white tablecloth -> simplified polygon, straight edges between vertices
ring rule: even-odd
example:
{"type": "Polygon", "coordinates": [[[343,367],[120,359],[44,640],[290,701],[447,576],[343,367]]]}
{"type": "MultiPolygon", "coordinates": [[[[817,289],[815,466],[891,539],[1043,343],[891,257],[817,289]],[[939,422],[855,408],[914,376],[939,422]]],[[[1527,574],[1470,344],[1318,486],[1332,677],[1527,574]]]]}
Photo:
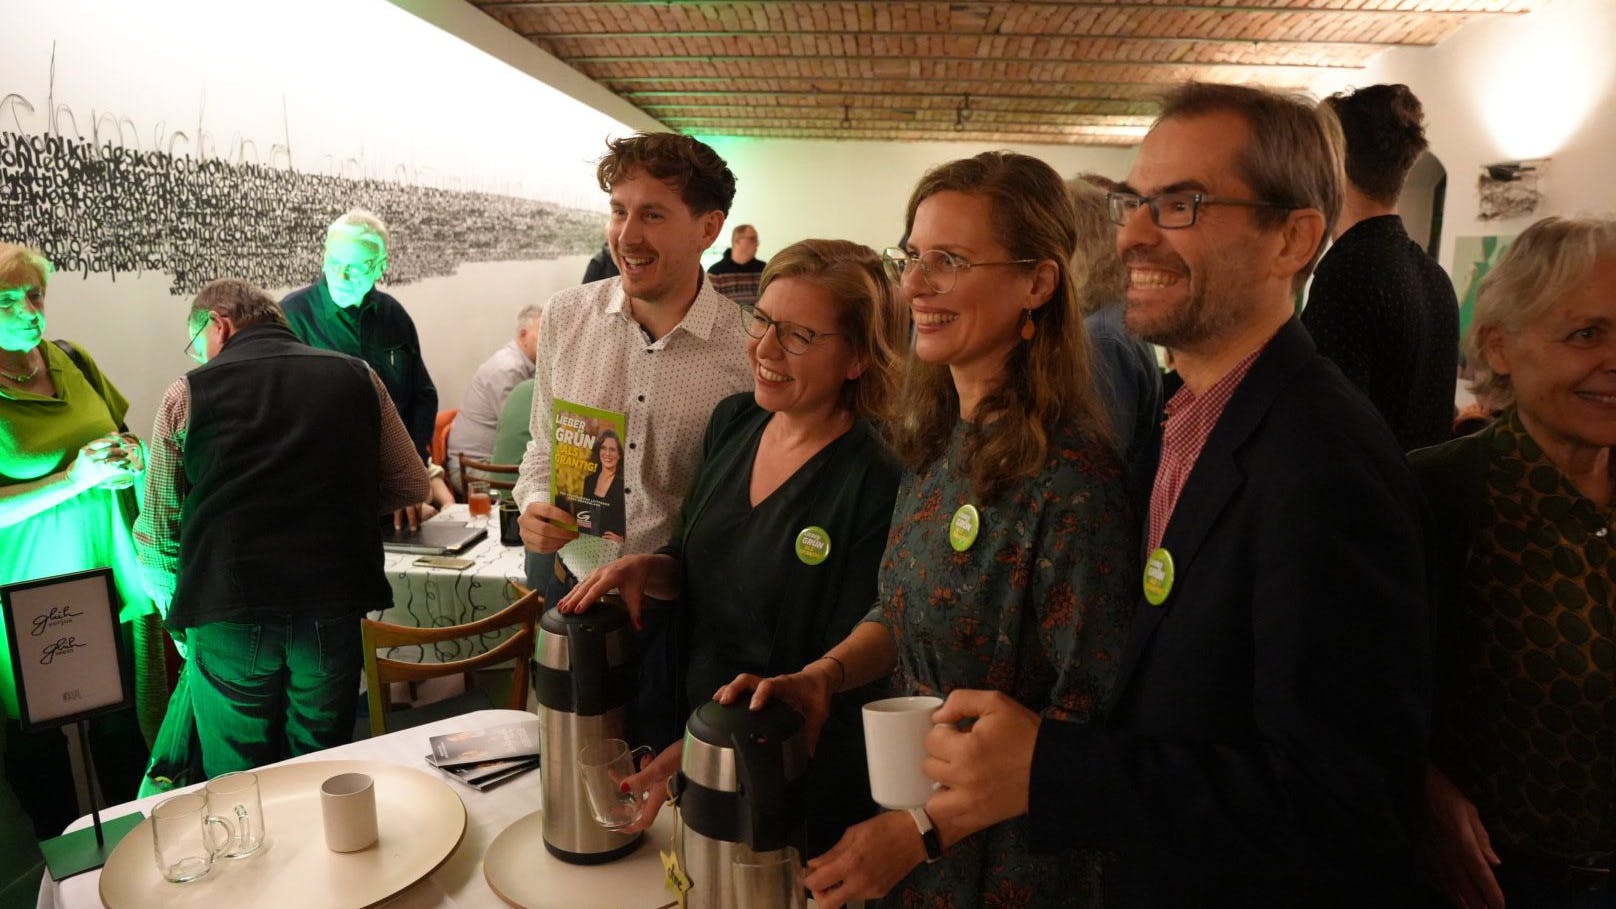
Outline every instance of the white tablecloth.
{"type": "MultiPolygon", "coordinates": [[[[517,598],[509,582],[525,583],[524,550],[521,546],[503,546],[499,541],[497,514],[488,520],[488,537],[457,557],[470,559],[475,565],[463,570],[428,568],[415,565],[417,554],[387,552],[383,564],[393,595],[393,606],[379,616],[383,621],[417,627],[440,627],[465,623],[495,614],[517,598]]],[[[479,654],[500,640],[502,635],[487,635],[482,640],[452,641],[437,644],[423,652],[419,647],[396,648],[394,656],[399,659],[418,662],[446,662],[479,654]]],[[[470,519],[466,505],[456,503],[431,520],[467,523],[470,519]]]]}
{"type": "MultiPolygon", "coordinates": [[[[542,793],[539,771],[532,771],[485,793],[449,781],[467,809],[467,828],[460,846],[436,872],[386,903],[389,909],[427,909],[432,906],[459,909],[504,909],[507,905],[488,887],[481,867],[484,853],[497,836],[514,822],[540,808],[542,793]]],[[[509,710],[485,710],[292,759],[289,763],[316,760],[372,760],[424,769],[429,736],[467,729],[485,728],[531,718],[531,714],[509,710]]],[[[99,871],[91,871],[57,883],[46,876],[41,885],[38,909],[100,909],[99,871]]],[[[630,902],[617,900],[612,907],[596,906],[586,886],[576,893],[556,893],[556,905],[584,909],[656,909],[670,901],[659,875],[642,874],[643,882],[633,882],[637,898],[630,902]]],[[[671,848],[674,811],[664,810],[637,854],[650,850],[671,848]]],[[[116,817],[138,810],[146,814],[164,795],[106,808],[103,817],[116,817]]],[[[585,875],[618,875],[619,884],[624,869],[619,863],[588,868],[585,875]]],[[[75,822],[69,830],[90,826],[88,816],[75,822]]],[[[257,907],[233,906],[219,909],[253,909],[257,907]]]]}

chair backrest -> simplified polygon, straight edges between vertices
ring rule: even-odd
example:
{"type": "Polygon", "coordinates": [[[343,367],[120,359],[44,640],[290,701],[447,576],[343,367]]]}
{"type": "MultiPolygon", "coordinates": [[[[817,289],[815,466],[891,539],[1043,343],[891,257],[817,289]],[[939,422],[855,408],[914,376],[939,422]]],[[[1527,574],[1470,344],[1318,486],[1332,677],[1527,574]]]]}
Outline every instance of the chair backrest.
{"type": "Polygon", "coordinates": [[[460,490],[466,490],[468,478],[486,480],[491,489],[513,490],[520,465],[512,464],[497,464],[469,459],[462,451],[455,454],[459,465],[460,490]],[[510,479],[500,479],[498,475],[507,475],[510,479]]]}
{"type": "Polygon", "coordinates": [[[412,682],[463,673],[511,661],[514,669],[508,708],[526,710],[531,666],[536,647],[538,618],[544,607],[544,599],[535,591],[530,591],[500,612],[474,622],[454,626],[425,628],[398,625],[366,618],[361,620],[362,644],[364,653],[371,734],[376,737],[386,732],[386,687],[393,682],[412,682]],[[435,663],[400,661],[380,656],[377,650],[402,646],[425,645],[486,634],[505,628],[516,628],[514,634],[481,654],[461,660],[435,663]]]}
{"type": "Polygon", "coordinates": [[[458,413],[458,408],[446,410],[439,410],[436,415],[433,434],[429,454],[433,463],[443,466],[446,461],[448,450],[448,440],[452,424],[458,413]]]}

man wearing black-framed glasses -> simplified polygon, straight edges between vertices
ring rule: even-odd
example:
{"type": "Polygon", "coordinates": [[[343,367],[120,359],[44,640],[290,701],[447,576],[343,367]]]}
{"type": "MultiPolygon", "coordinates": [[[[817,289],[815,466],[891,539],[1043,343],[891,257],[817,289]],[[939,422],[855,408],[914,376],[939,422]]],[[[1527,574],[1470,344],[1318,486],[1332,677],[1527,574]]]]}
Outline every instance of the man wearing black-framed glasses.
{"type": "Polygon", "coordinates": [[[946,842],[1023,813],[1035,847],[1095,847],[1119,857],[1105,872],[1107,905],[1414,906],[1421,896],[1414,857],[1415,814],[1427,736],[1424,540],[1417,489],[1395,443],[1361,395],[1315,350],[1291,302],[1319,254],[1326,229],[1340,205],[1339,169],[1327,130],[1306,102],[1251,88],[1190,83],[1168,98],[1126,181],[1108,200],[1128,278],[1126,321],[1130,330],[1174,353],[1150,504],[1138,609],[1104,726],[1043,720],[999,694],[956,690],[933,719],[925,771],[943,785],[925,806],[946,842]]]}

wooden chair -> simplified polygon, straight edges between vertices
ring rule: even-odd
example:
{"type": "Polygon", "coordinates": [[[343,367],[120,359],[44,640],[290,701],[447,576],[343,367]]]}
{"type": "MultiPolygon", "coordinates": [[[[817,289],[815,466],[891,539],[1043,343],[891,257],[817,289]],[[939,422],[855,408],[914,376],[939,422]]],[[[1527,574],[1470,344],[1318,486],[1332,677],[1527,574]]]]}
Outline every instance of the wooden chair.
{"type": "Polygon", "coordinates": [[[531,663],[535,654],[538,618],[544,607],[543,597],[531,590],[500,612],[474,622],[449,627],[425,628],[397,625],[365,618],[361,622],[371,736],[386,734],[388,727],[403,728],[490,706],[485,697],[481,703],[462,695],[416,709],[393,712],[387,694],[391,682],[413,682],[465,673],[468,684],[468,696],[473,693],[471,672],[509,661],[514,664],[507,707],[524,711],[527,707],[531,663]],[[427,645],[494,632],[507,628],[517,629],[513,635],[480,655],[461,660],[438,663],[421,663],[395,660],[377,655],[379,649],[413,645],[427,645]],[[390,716],[399,721],[389,725],[390,716]]]}
{"type": "Polygon", "coordinates": [[[468,459],[464,453],[456,452],[459,468],[460,491],[465,492],[468,479],[482,479],[488,482],[490,489],[513,490],[520,465],[497,464],[468,459]],[[499,479],[497,475],[508,475],[510,479],[499,479]]]}

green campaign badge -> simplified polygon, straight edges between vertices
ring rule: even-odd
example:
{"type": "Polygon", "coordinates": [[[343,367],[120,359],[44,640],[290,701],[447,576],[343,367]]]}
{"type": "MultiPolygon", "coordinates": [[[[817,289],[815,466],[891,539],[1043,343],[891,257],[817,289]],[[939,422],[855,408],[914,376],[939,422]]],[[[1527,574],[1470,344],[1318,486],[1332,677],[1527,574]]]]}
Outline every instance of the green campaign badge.
{"type": "Polygon", "coordinates": [[[954,514],[951,520],[948,537],[951,547],[958,552],[964,552],[974,544],[980,530],[980,517],[974,505],[968,503],[961,506],[954,514]]]}
{"type": "Polygon", "coordinates": [[[1150,554],[1144,567],[1143,580],[1143,591],[1147,602],[1153,605],[1161,605],[1167,598],[1171,591],[1174,578],[1174,563],[1170,552],[1164,548],[1159,548],[1150,554]]]}
{"type": "Polygon", "coordinates": [[[818,565],[825,561],[830,553],[831,541],[828,532],[817,526],[809,526],[800,531],[795,540],[795,553],[803,563],[811,566],[818,565]]]}

